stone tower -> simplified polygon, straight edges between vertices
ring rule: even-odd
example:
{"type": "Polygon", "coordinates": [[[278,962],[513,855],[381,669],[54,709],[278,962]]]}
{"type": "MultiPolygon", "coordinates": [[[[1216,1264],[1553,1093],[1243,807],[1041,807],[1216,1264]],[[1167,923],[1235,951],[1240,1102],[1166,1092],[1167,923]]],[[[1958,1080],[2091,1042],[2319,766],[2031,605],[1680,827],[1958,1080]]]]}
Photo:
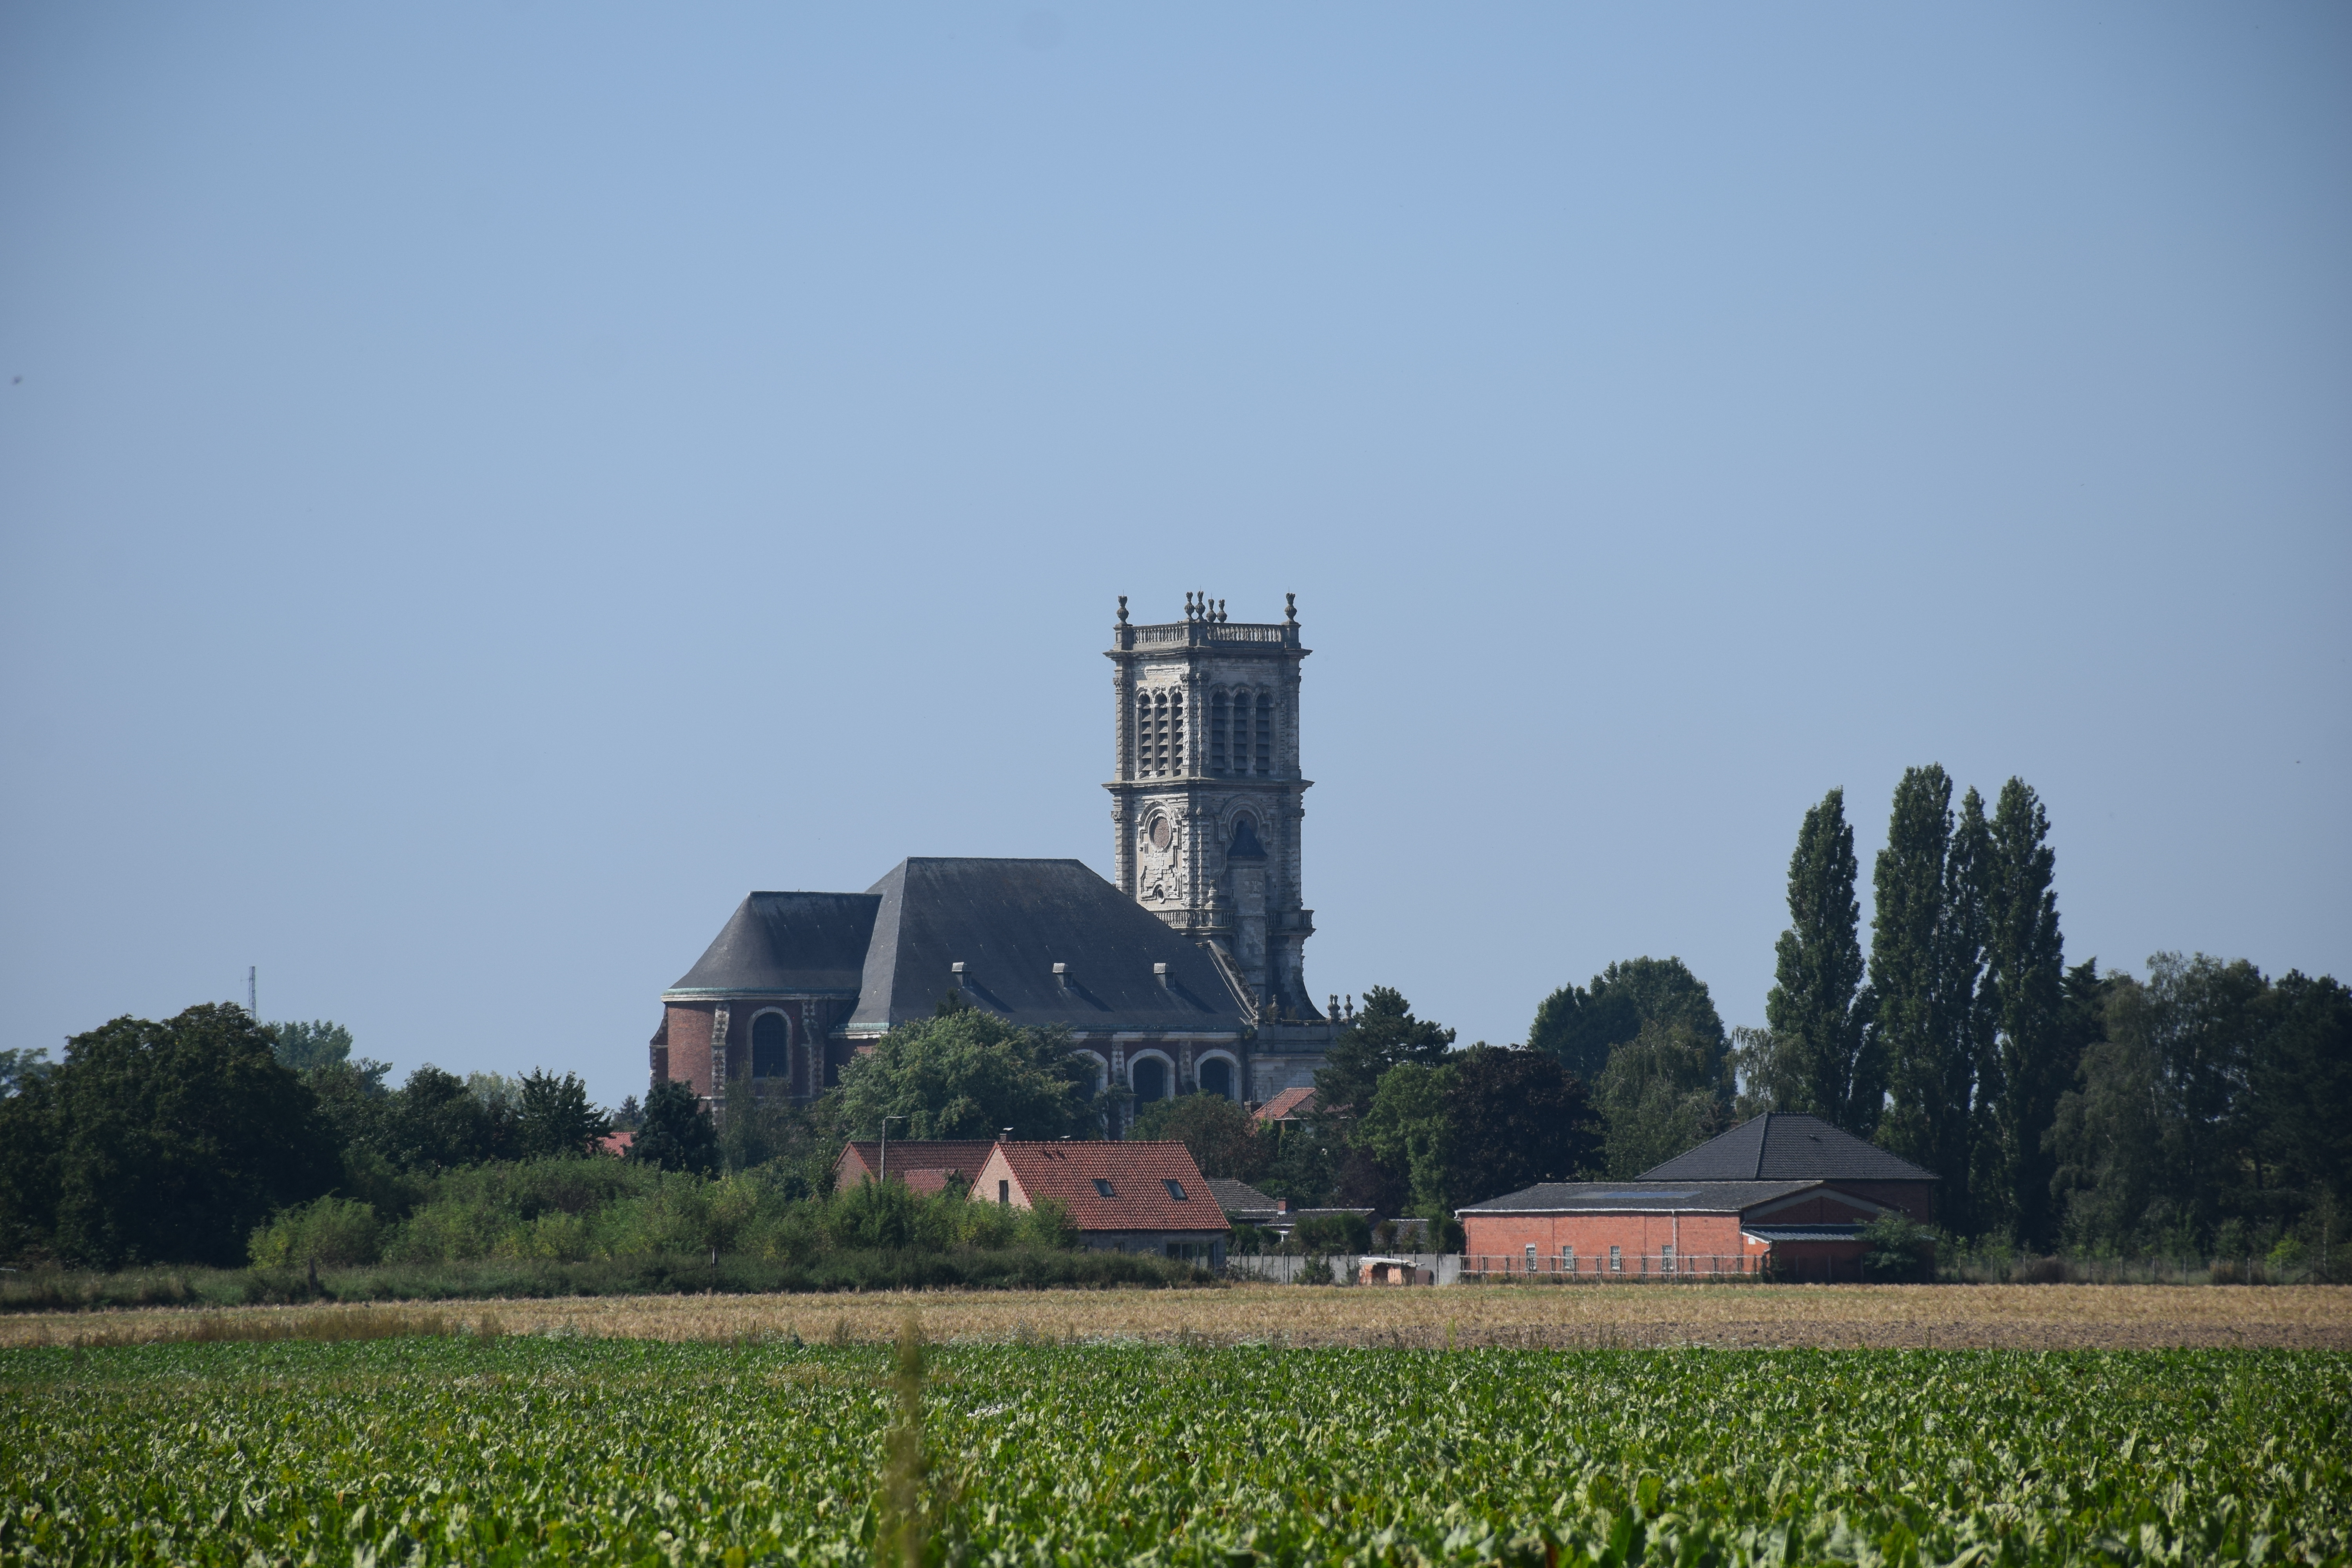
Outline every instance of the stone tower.
{"type": "Polygon", "coordinates": [[[1107,785],[1114,799],[1116,881],[1127,894],[1212,953],[1253,1006],[1261,1035],[1282,1025],[1322,1022],[1302,983],[1303,946],[1313,929],[1312,911],[1303,907],[1300,833],[1306,780],[1300,776],[1298,700],[1303,648],[1292,595],[1282,624],[1230,623],[1221,602],[1189,594],[1181,622],[1133,626],[1121,595],[1115,635],[1116,778],[1107,785]]]}

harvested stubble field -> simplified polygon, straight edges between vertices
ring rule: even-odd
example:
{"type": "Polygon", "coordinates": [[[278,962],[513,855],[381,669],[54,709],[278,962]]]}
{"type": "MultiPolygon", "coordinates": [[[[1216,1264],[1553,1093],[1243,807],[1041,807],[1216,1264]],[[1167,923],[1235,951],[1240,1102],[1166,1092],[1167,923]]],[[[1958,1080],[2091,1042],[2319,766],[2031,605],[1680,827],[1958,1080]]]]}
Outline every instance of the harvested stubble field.
{"type": "Polygon", "coordinates": [[[1139,1344],[947,1346],[929,1358],[877,1347],[442,1335],[357,1342],[0,1349],[0,1563],[497,1564],[553,1562],[722,1567],[868,1561],[982,1565],[1415,1563],[1780,1568],[1798,1563],[2011,1568],[2040,1564],[2342,1563],[2352,1550],[2351,1357],[2322,1351],[2138,1352],[1319,1350],[1139,1344]]]}
{"type": "MultiPolygon", "coordinates": [[[[2352,1287],[1927,1286],[1558,1287],[1465,1286],[1421,1289],[1244,1285],[1214,1289],[988,1291],[771,1296],[604,1297],[452,1304],[441,1310],[453,1325],[494,1320],[504,1331],[683,1341],[777,1337],[871,1345],[892,1339],[913,1305],[934,1340],[950,1342],[1143,1341],[1308,1346],[1588,1348],[1712,1347],[1905,1349],[2119,1350],[2184,1348],[2352,1349],[2352,1287]]],[[[122,1343],[187,1337],[199,1315],[182,1308],[0,1318],[0,1345],[122,1343]]],[[[363,1305],[239,1309],[201,1316],[212,1335],[268,1335],[276,1321],[315,1323],[398,1310],[363,1305]]]]}

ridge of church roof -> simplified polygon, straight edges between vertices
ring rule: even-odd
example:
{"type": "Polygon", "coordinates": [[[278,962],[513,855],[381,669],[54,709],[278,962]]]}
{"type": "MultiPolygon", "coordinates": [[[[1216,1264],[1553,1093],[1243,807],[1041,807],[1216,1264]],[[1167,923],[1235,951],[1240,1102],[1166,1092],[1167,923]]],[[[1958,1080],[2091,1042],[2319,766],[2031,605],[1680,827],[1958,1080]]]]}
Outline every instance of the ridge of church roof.
{"type": "Polygon", "coordinates": [[[1920,1182],[1937,1180],[1934,1174],[1814,1115],[1767,1111],[1641,1174],[1643,1182],[1821,1180],[1920,1182]]]}
{"type": "Polygon", "coordinates": [[[844,1028],[853,1033],[872,1032],[932,1015],[950,991],[1019,1026],[1066,1025],[1076,1032],[1239,1035],[1245,1024],[1240,1005],[1210,955],[1077,859],[913,857],[900,862],[867,892],[877,900],[857,1005],[844,1028]]]}

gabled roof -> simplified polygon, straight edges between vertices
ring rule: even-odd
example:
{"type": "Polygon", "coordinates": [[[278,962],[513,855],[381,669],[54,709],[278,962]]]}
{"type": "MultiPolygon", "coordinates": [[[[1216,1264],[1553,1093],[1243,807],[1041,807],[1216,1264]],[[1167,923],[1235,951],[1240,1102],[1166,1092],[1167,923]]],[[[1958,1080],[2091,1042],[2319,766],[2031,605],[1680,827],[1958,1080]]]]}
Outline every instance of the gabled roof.
{"type": "MultiPolygon", "coordinates": [[[[994,1147],[1032,1204],[1047,1196],[1066,1205],[1082,1232],[1223,1231],[1231,1227],[1186,1146],[1176,1141],[1005,1142],[994,1147]],[[1165,1184],[1172,1180],[1186,1195],[1179,1200],[1165,1184]],[[1097,1189],[1098,1180],[1111,1186],[1109,1196],[1097,1189]]],[[[976,1198],[992,1200],[985,1171],[976,1198]]]]}
{"type": "Polygon", "coordinates": [[[860,988],[879,900],[874,893],[752,892],[741,903],[697,963],[665,994],[666,997],[813,992],[855,994],[860,988]]]}
{"type": "Polygon", "coordinates": [[[1238,1180],[1204,1177],[1205,1184],[1220,1207],[1229,1219],[1244,1219],[1255,1222],[1261,1218],[1271,1219],[1278,1211],[1277,1200],[1238,1180]]]}
{"type": "Polygon", "coordinates": [[[1244,1025],[1240,1007],[1210,955],[1075,859],[915,858],[903,861],[868,892],[879,900],[858,1003],[845,1028],[854,1032],[877,1030],[931,1015],[957,981],[950,965],[964,963],[961,989],[967,999],[1018,1025],[1064,1024],[1079,1032],[1238,1033],[1244,1025]],[[1166,984],[1154,973],[1155,963],[1166,964],[1166,984]]]}
{"type": "Polygon", "coordinates": [[[1258,1108],[1254,1114],[1256,1121],[1268,1122],[1294,1120],[1307,1116],[1312,1112],[1317,1102],[1317,1090],[1312,1085],[1284,1089],[1258,1108]]]}
{"type": "Polygon", "coordinates": [[[1933,1174],[1813,1115],[1766,1112],[1643,1173],[1642,1181],[1692,1182],[1775,1180],[1934,1181],[1933,1174]]]}
{"type": "Polygon", "coordinates": [[[1646,1180],[1629,1182],[1544,1183],[1455,1211],[1461,1215],[1529,1213],[1667,1212],[1736,1213],[1820,1185],[1811,1181],[1653,1182],[1646,1180]]]}
{"type": "MultiPolygon", "coordinates": [[[[887,1145],[887,1170],[895,1175],[906,1176],[917,1172],[960,1173],[969,1179],[975,1178],[995,1143],[991,1140],[940,1141],[893,1140],[887,1145]]],[[[869,1173],[879,1173],[883,1166],[883,1148],[880,1140],[853,1140],[846,1142],[834,1167],[838,1184],[869,1173]]]]}

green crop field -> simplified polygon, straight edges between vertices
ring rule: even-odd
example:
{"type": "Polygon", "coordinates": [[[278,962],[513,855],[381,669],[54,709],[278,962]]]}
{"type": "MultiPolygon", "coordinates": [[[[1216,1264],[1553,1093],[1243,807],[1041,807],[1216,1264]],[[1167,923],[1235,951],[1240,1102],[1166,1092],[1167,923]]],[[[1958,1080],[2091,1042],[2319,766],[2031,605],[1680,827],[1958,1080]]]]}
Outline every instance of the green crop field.
{"type": "Polygon", "coordinates": [[[879,1348],[457,1337],[0,1351],[0,1423],[7,1453],[0,1563],[411,1563],[868,1562],[879,1529],[926,1535],[933,1563],[1534,1562],[1767,1563],[2345,1562],[2352,1549],[2352,1355],[2320,1352],[2146,1352],[1302,1350],[1104,1344],[935,1347],[919,1384],[879,1348]],[[913,1402],[929,1476],[908,1462],[913,1402]]]}

